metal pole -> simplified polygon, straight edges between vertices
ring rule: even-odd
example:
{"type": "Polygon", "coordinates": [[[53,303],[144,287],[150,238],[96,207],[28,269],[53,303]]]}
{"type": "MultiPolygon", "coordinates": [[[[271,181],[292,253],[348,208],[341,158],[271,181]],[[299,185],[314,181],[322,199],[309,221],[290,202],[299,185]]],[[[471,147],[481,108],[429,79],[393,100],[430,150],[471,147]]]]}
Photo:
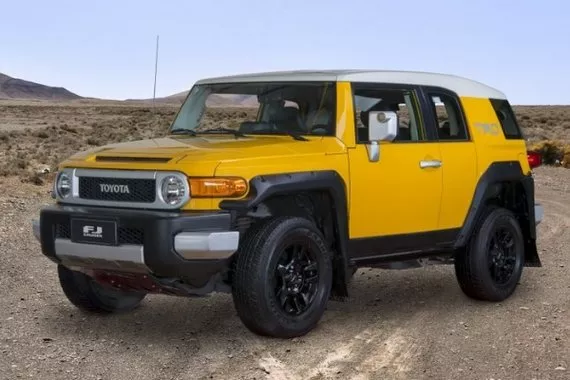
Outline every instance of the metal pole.
{"type": "Polygon", "coordinates": [[[156,45],[155,64],[155,70],[154,81],[153,100],[153,109],[155,104],[156,91],[157,71],[158,59],[159,39],[159,35],[157,35],[156,41],[156,45]]]}

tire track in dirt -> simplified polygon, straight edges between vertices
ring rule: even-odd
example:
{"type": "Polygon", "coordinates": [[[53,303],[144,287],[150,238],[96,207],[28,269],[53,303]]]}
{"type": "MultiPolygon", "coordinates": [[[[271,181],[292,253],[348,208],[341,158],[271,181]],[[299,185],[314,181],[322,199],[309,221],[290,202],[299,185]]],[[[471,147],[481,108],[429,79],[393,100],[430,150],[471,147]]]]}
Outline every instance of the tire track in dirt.
{"type": "Polygon", "coordinates": [[[387,337],[383,329],[376,329],[372,327],[359,333],[347,342],[343,343],[329,353],[313,367],[295,371],[290,366],[270,355],[263,357],[258,363],[267,373],[266,379],[301,380],[299,379],[343,378],[357,380],[367,379],[382,372],[388,372],[393,379],[406,378],[406,374],[410,371],[414,358],[418,355],[419,347],[406,335],[404,327],[398,327],[391,331],[387,337]]]}
{"type": "Polygon", "coordinates": [[[556,200],[562,194],[552,194],[552,191],[544,192],[539,191],[537,195],[537,200],[544,208],[544,216],[543,221],[539,224],[537,228],[540,234],[539,239],[552,239],[566,233],[567,230],[570,226],[570,203],[556,200]]]}

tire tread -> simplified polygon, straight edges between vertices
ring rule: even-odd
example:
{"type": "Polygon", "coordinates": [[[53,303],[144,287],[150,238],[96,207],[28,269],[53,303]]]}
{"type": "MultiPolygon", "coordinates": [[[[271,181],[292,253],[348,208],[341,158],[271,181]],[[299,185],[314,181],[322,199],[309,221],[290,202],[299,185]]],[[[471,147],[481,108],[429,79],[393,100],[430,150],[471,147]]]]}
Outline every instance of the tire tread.
{"type": "Polygon", "coordinates": [[[497,218],[506,217],[516,220],[515,216],[510,210],[496,206],[489,206],[485,211],[477,223],[473,233],[465,250],[455,260],[455,271],[457,279],[461,289],[468,297],[479,300],[486,301],[501,301],[507,298],[515,289],[498,289],[484,277],[482,272],[478,269],[477,260],[480,260],[481,253],[477,251],[477,244],[479,240],[483,238],[482,234],[497,218]]]}
{"type": "Polygon", "coordinates": [[[93,280],[83,273],[73,271],[67,268],[62,265],[58,265],[58,274],[60,285],[65,295],[70,302],[79,309],[98,314],[106,314],[129,311],[137,307],[142,299],[145,297],[145,294],[138,294],[138,297],[130,294],[127,296],[133,298],[127,302],[123,302],[121,306],[108,304],[102,301],[94,291],[91,283],[93,280]]]}
{"type": "MultiPolygon", "coordinates": [[[[264,250],[267,241],[271,241],[284,230],[293,227],[299,227],[308,228],[313,239],[320,243],[322,250],[327,250],[324,238],[312,223],[305,218],[285,216],[280,216],[263,220],[257,223],[248,230],[240,246],[234,268],[233,286],[232,290],[235,308],[243,324],[251,331],[259,335],[288,338],[304,335],[313,328],[315,324],[310,324],[303,329],[290,329],[284,326],[284,321],[277,319],[279,314],[274,307],[270,307],[269,313],[266,312],[265,299],[260,299],[263,295],[254,290],[261,280],[260,266],[265,254],[264,250]]],[[[329,269],[333,265],[328,261],[329,269]]],[[[328,300],[330,290],[326,296],[328,300]]]]}

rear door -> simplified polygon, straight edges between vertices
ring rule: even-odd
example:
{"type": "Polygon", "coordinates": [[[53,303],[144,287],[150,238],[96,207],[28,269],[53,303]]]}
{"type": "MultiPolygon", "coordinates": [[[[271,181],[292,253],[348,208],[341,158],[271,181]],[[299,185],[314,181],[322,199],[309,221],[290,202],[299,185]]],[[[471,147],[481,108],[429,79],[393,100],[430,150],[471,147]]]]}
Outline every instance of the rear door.
{"type": "Polygon", "coordinates": [[[463,224],[473,198],[477,180],[477,154],[475,144],[467,126],[467,121],[461,100],[457,95],[450,91],[438,88],[424,87],[423,92],[430,111],[426,118],[426,125],[436,131],[442,163],[442,195],[438,229],[443,230],[459,229],[463,224]]]}

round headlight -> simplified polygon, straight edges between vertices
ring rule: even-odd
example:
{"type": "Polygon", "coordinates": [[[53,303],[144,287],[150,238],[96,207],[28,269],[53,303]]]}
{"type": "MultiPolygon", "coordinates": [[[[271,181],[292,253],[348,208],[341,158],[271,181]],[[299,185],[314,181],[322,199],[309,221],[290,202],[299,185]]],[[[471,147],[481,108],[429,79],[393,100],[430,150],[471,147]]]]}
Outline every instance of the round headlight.
{"type": "Polygon", "coordinates": [[[181,202],[184,198],[186,194],[186,187],[183,181],[179,178],[175,176],[168,176],[163,179],[161,187],[161,191],[164,202],[170,205],[174,205],[181,202]]]}
{"type": "Polygon", "coordinates": [[[56,187],[57,194],[62,198],[66,198],[71,195],[72,187],[71,180],[68,174],[64,173],[60,173],[57,178],[56,187]]]}

